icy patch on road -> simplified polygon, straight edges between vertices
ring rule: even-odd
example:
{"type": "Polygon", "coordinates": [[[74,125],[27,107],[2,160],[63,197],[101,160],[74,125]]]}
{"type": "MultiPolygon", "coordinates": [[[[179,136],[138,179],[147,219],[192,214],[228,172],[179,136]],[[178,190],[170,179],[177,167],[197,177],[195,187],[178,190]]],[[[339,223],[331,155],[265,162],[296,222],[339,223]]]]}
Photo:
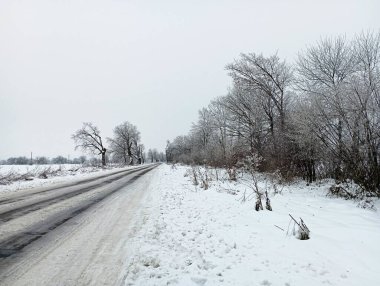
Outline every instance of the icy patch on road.
{"type": "Polygon", "coordinates": [[[240,197],[246,187],[238,183],[220,183],[212,182],[210,189],[206,191],[194,186],[189,177],[184,177],[187,167],[179,167],[174,169],[164,165],[160,169],[161,175],[154,186],[156,199],[152,200],[151,212],[147,214],[135,235],[128,243],[133,253],[129,260],[125,285],[368,285],[376,285],[380,279],[380,246],[380,217],[378,212],[357,208],[354,202],[326,197],[327,184],[307,186],[301,182],[284,188],[282,195],[271,195],[273,212],[265,210],[257,213],[254,209],[254,200],[241,203],[240,197]],[[289,223],[289,213],[304,219],[311,231],[311,240],[301,241],[286,233],[289,223]],[[223,191],[232,187],[235,191],[236,195],[223,191]]]}

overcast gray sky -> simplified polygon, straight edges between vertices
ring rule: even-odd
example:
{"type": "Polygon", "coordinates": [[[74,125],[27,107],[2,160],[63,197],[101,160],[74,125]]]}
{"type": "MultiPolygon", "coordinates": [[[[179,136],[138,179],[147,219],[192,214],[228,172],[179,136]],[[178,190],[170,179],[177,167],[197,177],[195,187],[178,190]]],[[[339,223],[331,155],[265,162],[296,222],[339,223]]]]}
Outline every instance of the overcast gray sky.
{"type": "Polygon", "coordinates": [[[142,134],[142,140],[146,147],[164,150],[166,140],[187,132],[197,117],[197,111],[208,104],[211,99],[225,94],[231,81],[223,67],[244,52],[261,52],[268,55],[277,51],[281,57],[291,62],[299,51],[324,36],[345,34],[349,37],[364,30],[378,30],[380,26],[380,0],[323,0],[211,1],[137,1],[125,0],[103,1],[30,1],[0,0],[0,160],[12,156],[27,155],[32,151],[37,156],[76,155],[70,135],[86,121],[94,122],[100,128],[103,136],[112,136],[112,128],[126,120],[136,125],[142,134]]]}

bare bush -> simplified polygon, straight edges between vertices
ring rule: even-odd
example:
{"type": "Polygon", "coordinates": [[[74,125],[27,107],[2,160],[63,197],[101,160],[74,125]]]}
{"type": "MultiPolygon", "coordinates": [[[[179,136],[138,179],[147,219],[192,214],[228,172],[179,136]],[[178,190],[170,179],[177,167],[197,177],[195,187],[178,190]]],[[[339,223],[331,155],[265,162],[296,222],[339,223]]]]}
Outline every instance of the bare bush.
{"type": "MultiPolygon", "coordinates": [[[[289,215],[294,224],[293,231],[292,233],[299,239],[302,240],[306,240],[310,239],[310,231],[309,229],[301,218],[299,222],[296,220],[294,218],[290,213],[289,215]],[[295,228],[296,224],[298,228],[297,231],[296,233],[295,228]]],[[[289,228],[288,231],[289,233],[289,228]]]]}
{"type": "Polygon", "coordinates": [[[229,179],[229,180],[234,181],[238,180],[237,179],[237,172],[236,167],[229,167],[231,168],[227,168],[226,171],[228,175],[229,179]]]}
{"type": "Polygon", "coordinates": [[[370,210],[375,211],[377,210],[373,201],[374,200],[372,200],[368,198],[361,200],[357,205],[357,207],[370,210]]]}
{"type": "Polygon", "coordinates": [[[198,179],[198,170],[199,168],[193,166],[192,169],[192,177],[193,183],[196,187],[199,184],[198,179]]]}
{"type": "Polygon", "coordinates": [[[256,193],[256,195],[255,210],[258,211],[263,210],[263,207],[261,199],[262,195],[261,193],[256,193]]]}
{"type": "Polygon", "coordinates": [[[212,180],[212,174],[209,169],[210,168],[206,167],[192,166],[191,169],[187,170],[184,175],[186,177],[191,177],[192,182],[195,186],[199,185],[202,189],[206,190],[210,187],[210,183],[212,180]]]}
{"type": "Polygon", "coordinates": [[[272,211],[272,208],[271,203],[269,198],[268,193],[269,192],[265,191],[266,205],[266,209],[270,211],[272,211]]]}
{"type": "MultiPolygon", "coordinates": [[[[73,166],[69,169],[66,169],[60,165],[58,167],[48,166],[45,167],[37,166],[27,170],[21,173],[13,170],[11,170],[5,173],[0,173],[0,185],[8,185],[14,182],[21,181],[28,181],[33,180],[36,178],[43,179],[47,179],[51,177],[64,175],[69,174],[73,175],[77,173],[83,166],[73,166]]],[[[98,168],[90,169],[86,168],[86,172],[93,172],[99,170],[98,168]]]]}
{"type": "Polygon", "coordinates": [[[208,168],[206,167],[204,167],[203,170],[202,170],[199,172],[201,181],[201,188],[204,188],[202,189],[207,190],[209,187],[210,177],[208,172],[208,168]]]}
{"type": "Polygon", "coordinates": [[[247,178],[243,177],[242,182],[252,190],[252,194],[254,194],[256,199],[255,206],[255,211],[259,211],[264,209],[262,202],[263,197],[265,196],[266,209],[272,211],[272,209],[269,197],[267,190],[264,191],[260,190],[258,177],[257,176],[257,171],[262,161],[262,158],[256,154],[245,157],[239,164],[249,177],[247,178]]]}
{"type": "Polygon", "coordinates": [[[357,194],[355,194],[351,193],[348,189],[343,186],[344,185],[338,184],[340,185],[334,185],[330,187],[327,194],[328,196],[345,198],[346,199],[353,199],[357,198],[357,194]]]}

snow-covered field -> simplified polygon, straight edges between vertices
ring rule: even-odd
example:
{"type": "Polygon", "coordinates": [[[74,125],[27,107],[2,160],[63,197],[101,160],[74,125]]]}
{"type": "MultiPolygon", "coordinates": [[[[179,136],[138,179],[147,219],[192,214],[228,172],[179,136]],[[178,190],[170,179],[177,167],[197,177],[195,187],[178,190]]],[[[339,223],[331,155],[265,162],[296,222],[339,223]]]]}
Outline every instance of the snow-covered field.
{"type": "MultiPolygon", "coordinates": [[[[69,182],[73,180],[78,180],[92,178],[104,174],[112,173],[126,168],[116,167],[107,167],[107,169],[103,169],[99,167],[86,166],[71,164],[64,164],[60,165],[56,164],[51,164],[47,165],[0,165],[0,192],[4,192],[15,191],[21,189],[26,189],[47,186],[52,184],[69,182]],[[9,177],[24,177],[25,175],[28,179],[22,178],[8,180],[9,177]],[[46,177],[40,176],[45,172],[46,177]]],[[[130,169],[134,167],[126,167],[130,169]]]]}
{"type": "Polygon", "coordinates": [[[82,165],[74,164],[46,164],[42,165],[0,165],[0,174],[4,174],[10,172],[25,173],[30,171],[39,170],[51,167],[51,168],[55,169],[55,170],[60,168],[65,169],[72,169],[80,167],[82,165]]]}
{"type": "MultiPolygon", "coordinates": [[[[273,211],[264,210],[259,212],[254,211],[255,199],[241,203],[242,194],[247,187],[243,184],[224,181],[212,181],[210,189],[204,190],[193,185],[190,177],[183,177],[188,167],[173,168],[164,164],[155,179],[155,192],[146,208],[144,219],[136,225],[136,234],[128,243],[132,253],[127,263],[126,285],[293,285],[380,285],[380,216],[377,211],[359,208],[356,202],[326,197],[328,182],[309,186],[302,182],[283,187],[282,195],[270,193],[273,211]],[[292,214],[296,218],[302,217],[312,233],[310,240],[300,240],[291,234],[293,225],[288,214],[292,214]]],[[[260,187],[265,188],[262,181],[260,187]]]]}

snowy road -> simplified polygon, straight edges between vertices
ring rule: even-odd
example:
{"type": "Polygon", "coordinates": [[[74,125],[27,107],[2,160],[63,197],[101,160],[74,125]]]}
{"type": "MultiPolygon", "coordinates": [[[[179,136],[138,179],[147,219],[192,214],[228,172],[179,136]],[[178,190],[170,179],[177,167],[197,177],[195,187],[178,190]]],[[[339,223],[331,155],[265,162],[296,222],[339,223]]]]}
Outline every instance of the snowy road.
{"type": "Polygon", "coordinates": [[[123,263],[128,252],[125,245],[128,234],[131,230],[130,223],[138,214],[149,191],[150,178],[154,172],[149,172],[158,165],[150,165],[116,172],[94,178],[64,184],[48,188],[42,188],[5,194],[0,194],[0,285],[114,285],[123,280],[122,273],[123,263]]]}

